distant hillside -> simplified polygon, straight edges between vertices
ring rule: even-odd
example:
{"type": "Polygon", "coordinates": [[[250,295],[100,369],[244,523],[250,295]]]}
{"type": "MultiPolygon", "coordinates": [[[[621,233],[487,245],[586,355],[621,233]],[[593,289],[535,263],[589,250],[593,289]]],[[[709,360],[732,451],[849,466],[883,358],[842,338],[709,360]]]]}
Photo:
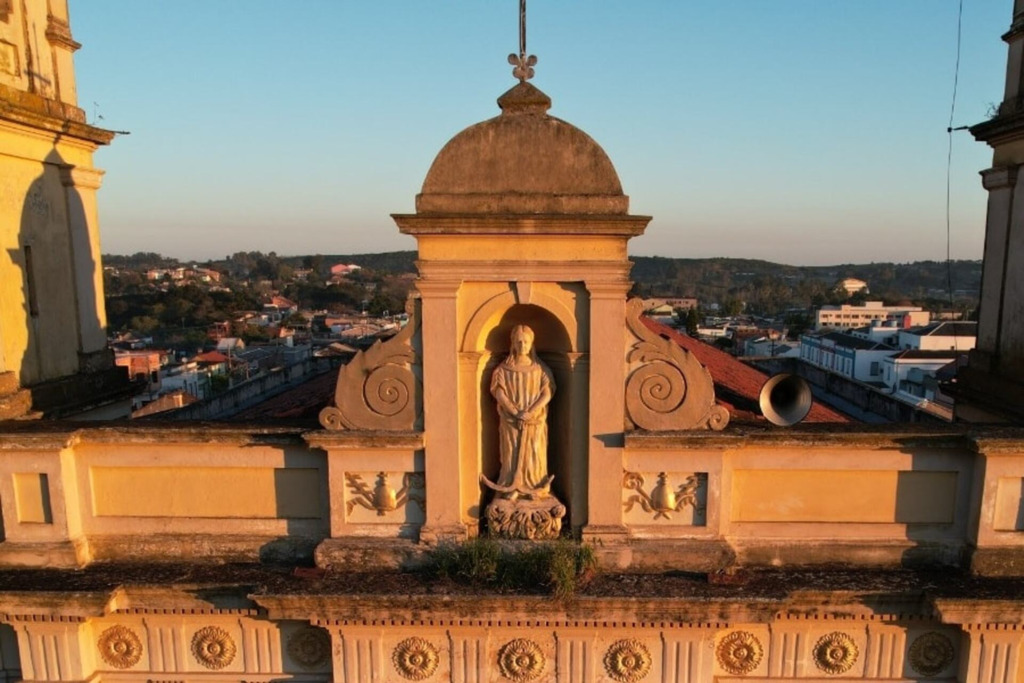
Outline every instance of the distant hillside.
{"type": "MultiPolygon", "coordinates": [[[[651,297],[696,296],[703,305],[718,304],[730,309],[774,316],[790,308],[806,308],[844,300],[832,290],[837,281],[850,277],[866,281],[870,289],[869,298],[894,303],[909,301],[931,308],[948,307],[951,297],[955,307],[970,311],[976,306],[981,276],[981,261],[955,261],[948,265],[940,261],[923,261],[908,263],[843,264],[828,266],[797,266],[750,259],[722,258],[691,259],[635,256],[632,277],[635,282],[633,294],[651,297]],[[953,291],[950,297],[948,283],[951,278],[953,291]]],[[[312,268],[322,273],[336,263],[357,264],[380,277],[415,272],[415,250],[367,254],[324,254],[297,256],[281,256],[256,252],[239,252],[223,260],[210,261],[205,264],[233,277],[259,276],[269,279],[279,279],[282,265],[289,269],[312,268]]],[[[105,255],[105,264],[123,268],[150,268],[175,264],[177,260],[150,253],[141,253],[128,256],[105,255]]]]}

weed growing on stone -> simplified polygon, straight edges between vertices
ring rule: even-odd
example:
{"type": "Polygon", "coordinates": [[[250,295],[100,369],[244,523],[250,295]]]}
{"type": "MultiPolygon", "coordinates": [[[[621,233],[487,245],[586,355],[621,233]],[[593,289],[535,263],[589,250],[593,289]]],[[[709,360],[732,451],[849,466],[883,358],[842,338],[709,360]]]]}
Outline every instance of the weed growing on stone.
{"type": "Polygon", "coordinates": [[[565,539],[547,542],[518,542],[498,541],[487,538],[475,538],[463,542],[438,545],[430,554],[428,570],[441,579],[504,591],[528,591],[547,590],[558,600],[569,600],[592,578],[598,566],[592,546],[565,539]]]}

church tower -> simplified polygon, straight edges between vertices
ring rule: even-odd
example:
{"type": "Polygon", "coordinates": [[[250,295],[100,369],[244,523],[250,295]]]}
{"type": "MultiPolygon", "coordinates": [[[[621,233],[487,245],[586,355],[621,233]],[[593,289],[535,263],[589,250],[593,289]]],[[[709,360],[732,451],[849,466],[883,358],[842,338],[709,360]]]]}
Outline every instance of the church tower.
{"type": "Polygon", "coordinates": [[[72,55],[81,46],[71,37],[66,0],[50,0],[31,2],[0,2],[0,417],[15,417],[34,411],[57,416],[88,409],[109,411],[114,403],[125,398],[128,382],[106,348],[106,328],[96,197],[103,173],[93,165],[93,151],[110,142],[115,133],[86,124],[84,112],[78,107],[72,55]]]}

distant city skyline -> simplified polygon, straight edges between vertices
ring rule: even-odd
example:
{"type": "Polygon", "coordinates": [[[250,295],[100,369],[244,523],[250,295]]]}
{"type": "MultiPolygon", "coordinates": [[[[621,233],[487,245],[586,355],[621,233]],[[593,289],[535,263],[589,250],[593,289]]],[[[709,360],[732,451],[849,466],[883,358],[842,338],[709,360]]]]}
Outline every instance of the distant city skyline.
{"type": "MultiPolygon", "coordinates": [[[[646,235],[631,242],[633,255],[754,258],[799,265],[945,259],[947,134],[956,50],[957,0],[868,0],[839,4],[813,0],[590,3],[530,0],[528,50],[539,57],[534,83],[554,99],[551,113],[580,127],[604,147],[618,171],[633,213],[654,215],[646,235]]],[[[183,0],[173,3],[70,0],[72,30],[83,46],[76,56],[79,103],[96,126],[131,132],[97,154],[96,163],[107,172],[98,200],[104,253],[154,251],[185,260],[215,259],[239,251],[341,254],[415,249],[414,240],[400,235],[388,214],[409,212],[435,153],[460,129],[498,114],[495,98],[515,83],[504,57],[518,48],[516,0],[484,0],[281,3],[257,0],[241,5],[183,0]]],[[[1001,99],[1011,2],[964,3],[962,52],[954,127],[981,122],[1001,99]]],[[[951,209],[953,259],[981,258],[986,196],[977,173],[991,165],[991,150],[963,131],[954,133],[951,209]]]]}

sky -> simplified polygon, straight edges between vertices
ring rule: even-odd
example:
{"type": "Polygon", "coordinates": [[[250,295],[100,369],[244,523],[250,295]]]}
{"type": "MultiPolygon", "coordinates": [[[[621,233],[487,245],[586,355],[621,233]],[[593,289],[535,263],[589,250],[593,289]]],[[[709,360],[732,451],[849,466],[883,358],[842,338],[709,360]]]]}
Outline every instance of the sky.
{"type": "MultiPolygon", "coordinates": [[[[528,52],[538,56],[534,83],[554,100],[550,113],[585,130],[607,151],[630,198],[630,213],[654,216],[645,235],[630,242],[632,255],[757,258],[799,265],[945,259],[947,145],[957,49],[957,0],[528,0],[528,52]]],[[[95,163],[106,172],[99,199],[103,252],[117,255],[149,250],[186,260],[204,260],[251,249],[283,255],[363,253],[415,248],[414,239],[400,235],[389,214],[414,212],[414,199],[437,151],[462,128],[499,114],[495,99],[515,83],[506,55],[518,50],[518,0],[174,0],[69,0],[73,35],[83,46],[75,55],[79,103],[91,124],[127,133],[96,153],[95,163]]],[[[963,0],[960,64],[953,127],[984,121],[1002,96],[1012,0],[963,0]]],[[[982,256],[986,196],[977,173],[991,165],[991,150],[964,131],[953,132],[950,212],[951,258],[976,260],[982,256]]]]}

